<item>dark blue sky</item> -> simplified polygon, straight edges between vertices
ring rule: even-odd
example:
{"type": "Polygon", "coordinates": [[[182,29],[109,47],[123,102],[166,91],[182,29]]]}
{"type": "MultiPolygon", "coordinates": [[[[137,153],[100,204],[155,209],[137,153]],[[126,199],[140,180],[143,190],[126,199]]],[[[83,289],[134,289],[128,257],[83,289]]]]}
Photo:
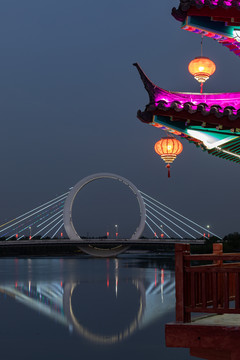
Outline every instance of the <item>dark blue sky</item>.
{"type": "MultiPolygon", "coordinates": [[[[171,15],[171,8],[179,5],[177,0],[158,1],[154,0],[103,1],[55,0],[2,0],[0,15],[0,69],[1,165],[0,216],[1,222],[14,217],[62,193],[82,178],[93,173],[106,171],[119,174],[129,179],[140,189],[204,226],[209,223],[213,230],[220,235],[240,230],[238,205],[239,199],[239,186],[240,166],[211,156],[183,141],[184,150],[174,163],[172,169],[172,178],[168,179],[163,161],[154,153],[153,146],[165,133],[136,120],[137,109],[143,110],[148,101],[148,96],[132,63],[138,62],[153,82],[166,89],[176,91],[199,91],[199,86],[188,72],[187,65],[194,57],[200,55],[200,36],[179,29],[181,25],[171,15]]],[[[239,58],[213,40],[204,38],[204,55],[209,57],[216,63],[217,71],[206,84],[205,90],[209,92],[224,92],[239,91],[239,58]]]]}

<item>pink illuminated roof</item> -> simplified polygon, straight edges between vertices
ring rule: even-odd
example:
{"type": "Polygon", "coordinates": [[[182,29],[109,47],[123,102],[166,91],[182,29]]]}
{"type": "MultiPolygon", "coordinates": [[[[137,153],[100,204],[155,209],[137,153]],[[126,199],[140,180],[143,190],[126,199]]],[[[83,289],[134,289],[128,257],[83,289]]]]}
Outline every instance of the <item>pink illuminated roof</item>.
{"type": "Polygon", "coordinates": [[[240,19],[240,0],[180,0],[179,6],[177,9],[175,8],[172,9],[172,14],[175,18],[177,20],[182,22],[186,19],[187,15],[206,16],[210,17],[213,20],[222,21],[229,25],[236,26],[234,25],[239,25],[240,19]]]}
{"type": "Polygon", "coordinates": [[[183,11],[185,11],[189,10],[189,8],[194,6],[198,8],[206,7],[207,6],[211,9],[218,7],[222,7],[226,9],[230,8],[231,7],[236,7],[240,9],[240,1],[238,0],[180,0],[180,6],[183,11]]]}
{"type": "MultiPolygon", "coordinates": [[[[233,15],[237,17],[240,16],[236,10],[240,10],[240,1],[238,0],[180,0],[180,3],[178,9],[174,8],[172,10],[172,15],[178,20],[183,22],[187,15],[187,13],[190,9],[195,8],[200,10],[206,8],[210,11],[218,9],[223,9],[230,10],[228,9],[233,9],[237,12],[233,15]]],[[[227,12],[226,15],[227,17],[227,12]]]]}
{"type": "Polygon", "coordinates": [[[149,95],[150,102],[147,106],[147,111],[153,112],[158,109],[166,111],[171,108],[177,112],[184,110],[191,114],[201,111],[202,116],[213,115],[219,118],[226,115],[230,121],[240,118],[240,92],[234,93],[191,93],[173,92],[167,91],[155,85],[145,74],[139,65],[137,63],[133,65],[136,66],[146,89],[149,95]]]}

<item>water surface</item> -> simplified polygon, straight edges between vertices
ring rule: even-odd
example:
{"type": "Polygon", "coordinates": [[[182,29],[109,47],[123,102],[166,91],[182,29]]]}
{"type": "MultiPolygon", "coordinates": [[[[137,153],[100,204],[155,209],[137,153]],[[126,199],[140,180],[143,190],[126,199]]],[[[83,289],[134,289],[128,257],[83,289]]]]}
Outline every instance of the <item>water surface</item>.
{"type": "Polygon", "coordinates": [[[171,349],[165,347],[164,324],[175,320],[175,285],[173,263],[162,259],[157,256],[141,255],[137,256],[129,255],[123,255],[116,259],[97,259],[86,256],[81,256],[70,258],[46,258],[0,259],[0,294],[1,316],[0,330],[1,346],[1,360],[24,359],[69,359],[132,359],[162,359],[166,360],[175,359],[197,359],[190,356],[188,349],[171,349]]]}

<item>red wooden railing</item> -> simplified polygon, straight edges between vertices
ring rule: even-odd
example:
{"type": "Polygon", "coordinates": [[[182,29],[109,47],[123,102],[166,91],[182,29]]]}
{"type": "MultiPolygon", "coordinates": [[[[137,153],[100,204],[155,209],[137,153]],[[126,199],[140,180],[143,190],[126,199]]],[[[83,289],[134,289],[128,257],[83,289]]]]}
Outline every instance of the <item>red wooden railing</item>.
{"type": "Polygon", "coordinates": [[[218,314],[229,313],[240,313],[240,253],[229,254],[222,251],[222,244],[213,244],[213,254],[190,255],[190,244],[175,244],[175,261],[176,295],[176,321],[181,322],[191,322],[191,313],[214,313],[218,314]],[[206,264],[201,265],[202,261],[206,264]]]}

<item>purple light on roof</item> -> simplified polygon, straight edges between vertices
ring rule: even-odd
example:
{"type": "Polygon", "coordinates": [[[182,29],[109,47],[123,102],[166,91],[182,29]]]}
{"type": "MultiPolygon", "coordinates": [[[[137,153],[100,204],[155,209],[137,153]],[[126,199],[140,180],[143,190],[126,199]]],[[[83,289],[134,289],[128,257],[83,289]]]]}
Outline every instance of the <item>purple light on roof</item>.
{"type": "MultiPolygon", "coordinates": [[[[200,5],[200,4],[205,5],[207,5],[208,7],[209,4],[215,6],[222,5],[222,1],[218,0],[195,0],[196,3],[200,5]]],[[[223,3],[226,6],[233,6],[233,0],[224,0],[223,3]]],[[[240,1],[236,1],[234,5],[236,4],[238,6],[240,5],[240,1]]]]}
{"type": "Polygon", "coordinates": [[[167,102],[169,107],[172,102],[176,101],[182,104],[178,107],[182,107],[184,103],[189,102],[194,103],[195,107],[201,103],[205,104],[209,107],[216,105],[221,106],[222,110],[223,109],[228,106],[233,106],[236,110],[240,109],[240,92],[236,93],[212,93],[208,94],[204,93],[203,94],[197,93],[188,93],[166,92],[165,90],[158,88],[158,90],[154,100],[156,107],[158,104],[158,102],[163,100],[167,102]]]}
{"type": "Polygon", "coordinates": [[[149,99],[150,101],[149,106],[152,110],[158,106],[159,102],[162,102],[164,106],[169,107],[175,102],[174,106],[178,105],[181,109],[185,103],[190,103],[194,105],[194,110],[198,105],[203,104],[206,110],[211,108],[213,106],[223,109],[227,107],[233,107],[233,110],[240,110],[240,92],[230,93],[189,93],[173,92],[167,91],[159,87],[153,83],[151,81],[146,75],[141,68],[137,62],[133,65],[136,66],[145,87],[149,95],[149,99]]]}

